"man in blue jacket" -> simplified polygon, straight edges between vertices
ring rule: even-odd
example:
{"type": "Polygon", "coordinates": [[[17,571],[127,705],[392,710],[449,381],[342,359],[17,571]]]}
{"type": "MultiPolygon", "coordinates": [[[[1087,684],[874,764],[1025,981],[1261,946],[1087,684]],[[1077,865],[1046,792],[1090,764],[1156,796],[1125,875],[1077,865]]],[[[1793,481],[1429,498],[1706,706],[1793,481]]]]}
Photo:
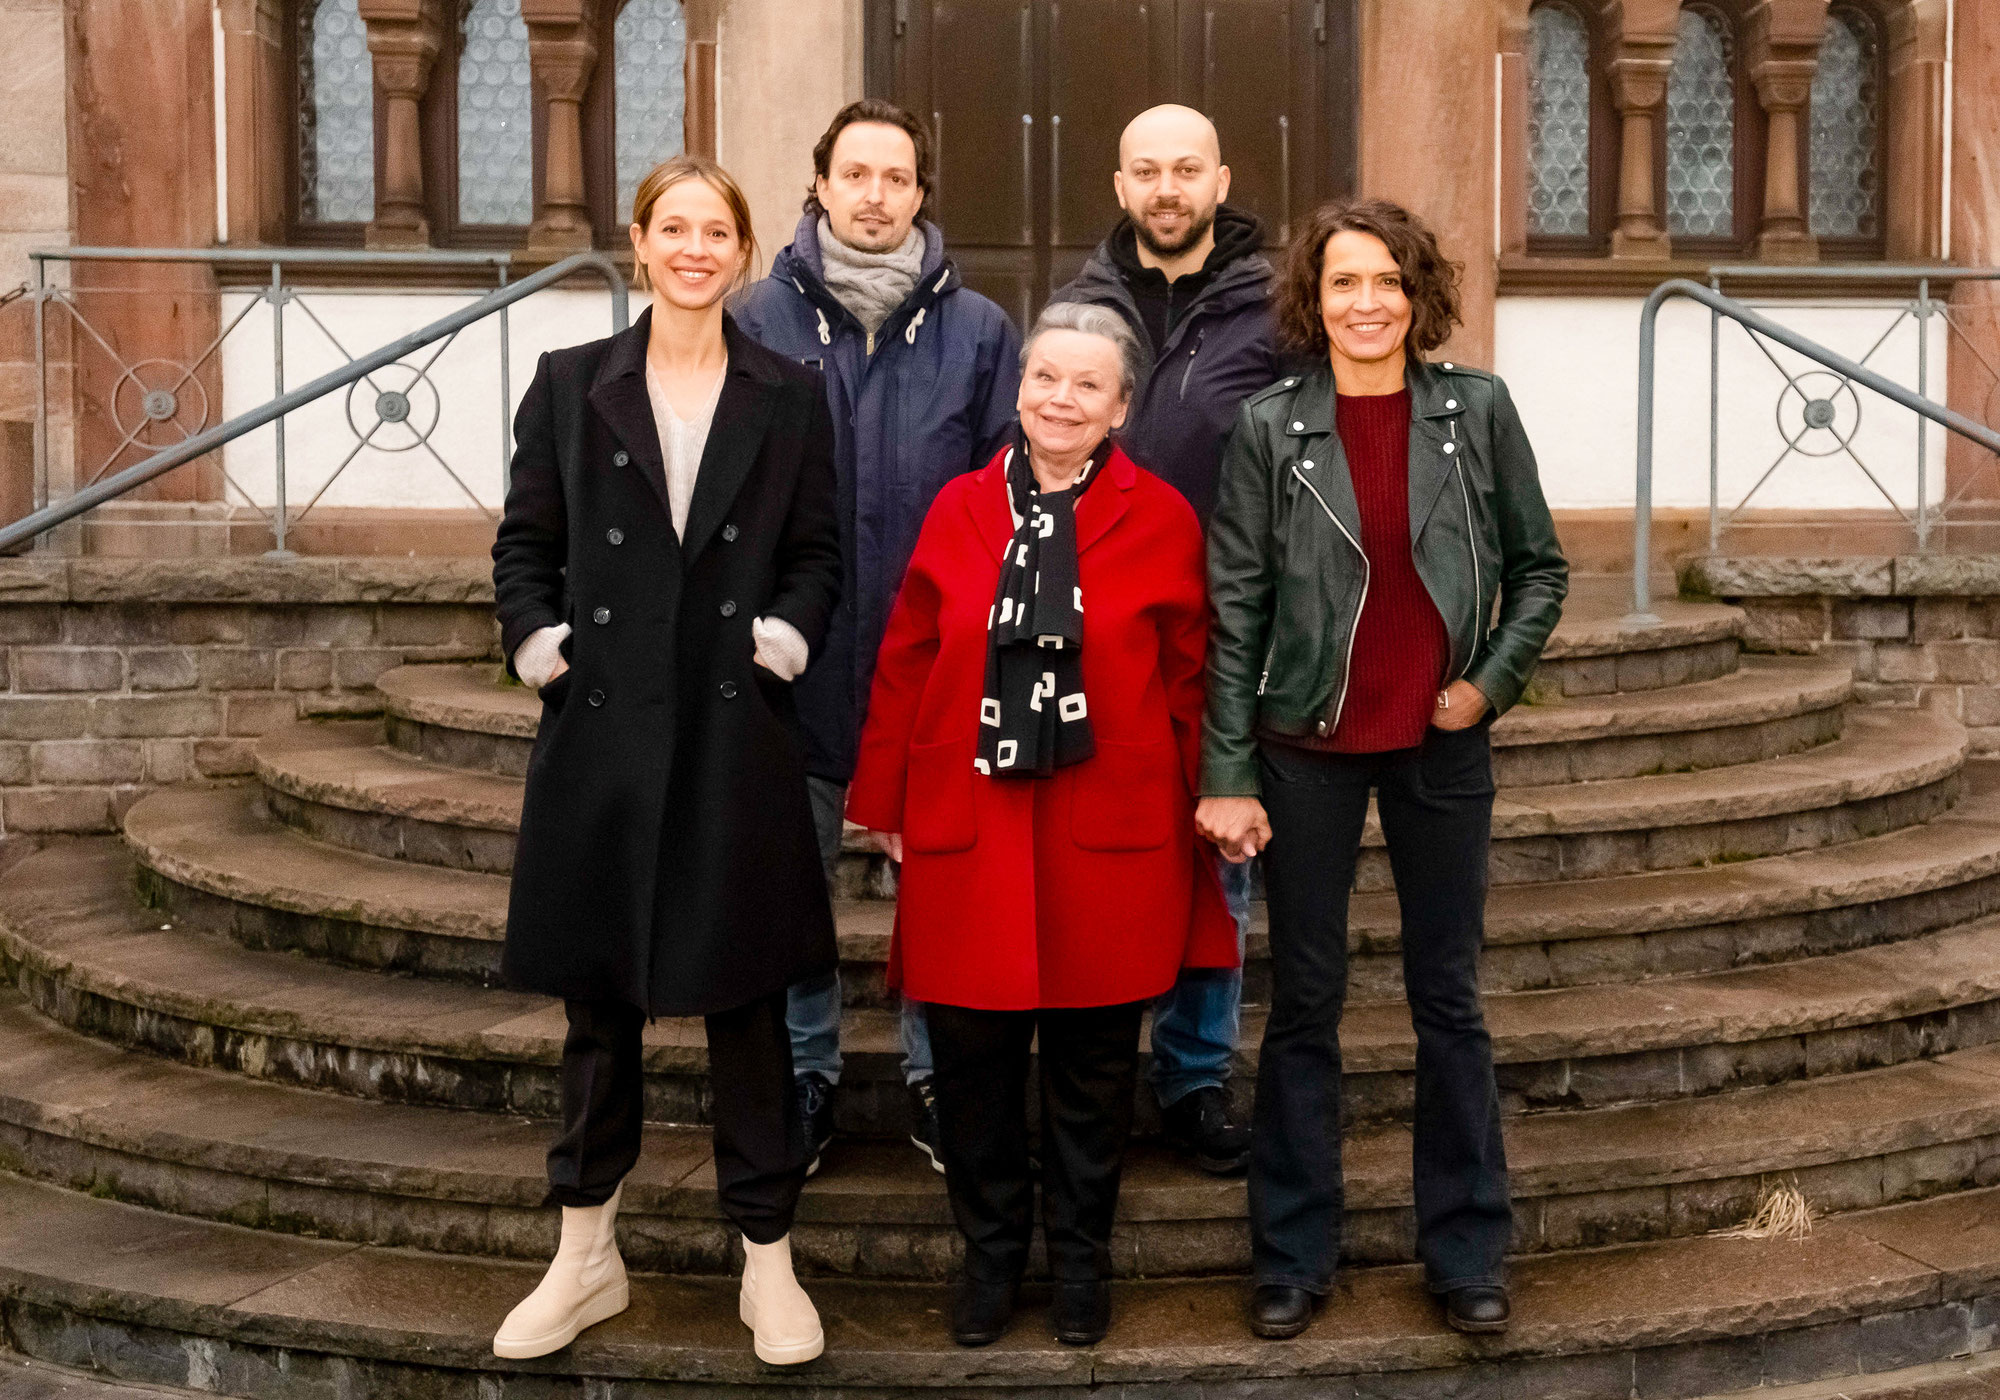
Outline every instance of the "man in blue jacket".
{"type": "MultiPolygon", "coordinates": [[[[936,226],[924,218],[934,180],[931,136],[916,118],[885,100],[865,99],[842,108],[814,149],[814,180],[792,243],[775,257],[770,276],[751,287],[733,310],[739,326],[767,347],[823,370],[835,431],[846,584],[823,652],[795,684],[821,848],[830,873],[840,848],[845,793],[883,631],[922,524],[935,495],[954,476],[982,467],[1013,427],[1018,383],[1019,336],[999,306],[963,286],[936,226]]],[[[838,975],[792,988],[788,1013],[801,1106],[815,1169],[833,1130],[833,1091],[839,1080],[841,989],[838,975]]],[[[920,1008],[905,1003],[902,1015],[904,1062],[916,1143],[939,1171],[930,1051],[920,1008]]]]}
{"type": "MultiPolygon", "coordinates": [[[[1136,393],[1120,442],[1133,460],[1182,491],[1205,524],[1215,501],[1222,449],[1242,402],[1280,375],[1270,297],[1273,269],[1261,252],[1262,228],[1255,216],[1226,204],[1231,172],[1221,163],[1216,129],[1205,115],[1170,104],[1140,113],[1122,133],[1114,189],[1126,214],[1055,300],[1097,303],[1119,311],[1153,352],[1155,365],[1136,393]]],[[[1241,970],[1189,969],[1155,1006],[1152,1036],[1152,1078],[1170,1145],[1211,1173],[1233,1175],[1247,1168],[1251,1133],[1229,1115],[1225,1087],[1239,1036],[1241,970]]],[[[1224,890],[1242,938],[1249,926],[1249,865],[1220,864],[1224,890]]]]}

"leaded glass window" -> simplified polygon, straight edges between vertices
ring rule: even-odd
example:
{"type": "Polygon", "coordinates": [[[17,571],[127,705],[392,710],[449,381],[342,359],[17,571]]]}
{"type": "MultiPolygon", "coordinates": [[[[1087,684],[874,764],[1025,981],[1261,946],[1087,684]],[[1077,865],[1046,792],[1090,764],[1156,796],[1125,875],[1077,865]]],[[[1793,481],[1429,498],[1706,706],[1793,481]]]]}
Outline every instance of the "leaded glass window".
{"type": "Polygon", "coordinates": [[[1528,38],[1529,100],[1528,129],[1529,157],[1528,223],[1530,234],[1546,236],[1582,236],[1590,233],[1590,67],[1589,36],[1583,20],[1565,5],[1546,4],[1531,12],[1528,38]]]}
{"type": "Polygon", "coordinates": [[[1730,34],[1721,16],[1705,8],[1686,7],[1679,12],[1677,37],[1667,95],[1667,206],[1669,234],[1688,237],[1726,237],[1734,231],[1735,78],[1730,34]]]}
{"type": "Polygon", "coordinates": [[[655,165],[683,151],[685,98],[685,21],[680,0],[628,0],[617,16],[614,27],[615,71],[615,143],[617,182],[617,219],[621,223],[628,221],[638,183],[655,165]]]}
{"type": "Polygon", "coordinates": [[[1829,13],[1811,94],[1809,226],[1815,236],[1831,238],[1871,238],[1877,235],[1879,216],[1878,124],[1879,118],[1878,61],[1872,27],[1857,17],[1837,10],[1829,13]]]}
{"type": "Polygon", "coordinates": [[[474,0],[464,11],[458,78],[458,218],[465,224],[526,224],[532,219],[532,111],[529,42],[519,0],[474,0]]]}
{"type": "Polygon", "coordinates": [[[302,5],[298,12],[300,218],[306,222],[365,222],[373,217],[373,71],[357,0],[320,0],[302,5]]]}

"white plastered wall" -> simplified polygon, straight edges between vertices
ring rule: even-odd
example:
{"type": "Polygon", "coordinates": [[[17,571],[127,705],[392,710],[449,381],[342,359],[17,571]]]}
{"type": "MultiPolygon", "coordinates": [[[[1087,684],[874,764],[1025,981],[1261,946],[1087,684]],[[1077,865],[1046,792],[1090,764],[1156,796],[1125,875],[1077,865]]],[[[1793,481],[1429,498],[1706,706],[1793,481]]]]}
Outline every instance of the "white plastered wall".
{"type": "MultiPolygon", "coordinates": [[[[1634,501],[1641,298],[1522,297],[1498,300],[1495,368],[1506,379],[1537,453],[1544,488],[1554,508],[1630,508],[1634,501]]],[[[1703,509],[1709,504],[1710,317],[1706,307],[1675,300],[1662,309],[1656,350],[1654,504],[1703,509]]],[[[1787,381],[1778,366],[1796,375],[1818,368],[1790,351],[1771,345],[1775,366],[1737,325],[1724,320],[1720,340],[1718,477],[1724,510],[1738,504],[1785,446],[1775,412],[1787,381]]],[[[1756,303],[1771,318],[1851,360],[1870,354],[1867,365],[1908,388],[1918,384],[1918,333],[1913,319],[1891,327],[1903,303],[1847,301],[1756,303]]],[[[1914,414],[1859,386],[1835,396],[1837,429],[1902,508],[1916,502],[1917,421],[1914,414]]],[[[1886,509],[1884,495],[1844,452],[1822,457],[1789,456],[1751,498],[1750,508],[1791,510],[1886,509]]],[[[1928,382],[1931,398],[1944,396],[1948,330],[1936,317],[1931,321],[1928,382]]],[[[1927,442],[1932,501],[1942,474],[1943,430],[1932,428],[1927,442]]],[[[1809,395],[1833,391],[1836,377],[1822,371],[1800,381],[1809,395]]],[[[1802,397],[1785,395],[1786,433],[1799,431],[1802,397]]],[[[1799,446],[1817,451],[1836,447],[1829,432],[1806,433],[1799,446]]]]}

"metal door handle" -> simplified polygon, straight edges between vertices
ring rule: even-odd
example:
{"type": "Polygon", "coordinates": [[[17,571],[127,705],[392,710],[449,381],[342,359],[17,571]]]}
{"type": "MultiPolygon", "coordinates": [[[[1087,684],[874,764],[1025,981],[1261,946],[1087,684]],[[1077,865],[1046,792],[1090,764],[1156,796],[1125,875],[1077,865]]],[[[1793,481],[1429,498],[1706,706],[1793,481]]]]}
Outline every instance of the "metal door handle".
{"type": "Polygon", "coordinates": [[[1059,245],[1062,241],[1060,225],[1061,198],[1060,187],[1060,142],[1061,118],[1059,114],[1052,114],[1050,119],[1051,127],[1051,244],[1059,245]]]}
{"type": "Polygon", "coordinates": [[[1291,178],[1289,142],[1289,116],[1282,114],[1278,117],[1280,139],[1281,187],[1280,193],[1281,201],[1279,235],[1281,243],[1290,243],[1289,221],[1291,188],[1291,178]]]}
{"type": "Polygon", "coordinates": [[[927,212],[931,222],[942,223],[944,164],[944,127],[942,110],[933,109],[933,184],[932,195],[935,202],[927,212]]]}
{"type": "Polygon", "coordinates": [[[1022,124],[1023,194],[1023,244],[1033,245],[1032,164],[1032,113],[1023,113],[1021,118],[1022,124]]]}

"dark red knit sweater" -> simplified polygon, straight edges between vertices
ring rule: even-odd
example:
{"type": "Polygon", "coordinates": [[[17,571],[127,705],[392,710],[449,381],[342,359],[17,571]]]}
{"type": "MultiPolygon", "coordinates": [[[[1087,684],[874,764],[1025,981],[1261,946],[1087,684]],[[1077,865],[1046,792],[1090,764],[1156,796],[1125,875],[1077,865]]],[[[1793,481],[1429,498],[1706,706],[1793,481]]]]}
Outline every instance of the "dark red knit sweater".
{"type": "Polygon", "coordinates": [[[1361,543],[1370,563],[1368,591],[1354,637],[1345,699],[1338,725],[1330,735],[1303,741],[1310,747],[1344,753],[1368,753],[1413,747],[1423,742],[1449,659],[1449,641],[1442,618],[1414,566],[1409,521],[1408,467],[1412,399],[1406,389],[1393,395],[1336,397],[1336,429],[1346,456],[1361,519],[1361,543]]]}

